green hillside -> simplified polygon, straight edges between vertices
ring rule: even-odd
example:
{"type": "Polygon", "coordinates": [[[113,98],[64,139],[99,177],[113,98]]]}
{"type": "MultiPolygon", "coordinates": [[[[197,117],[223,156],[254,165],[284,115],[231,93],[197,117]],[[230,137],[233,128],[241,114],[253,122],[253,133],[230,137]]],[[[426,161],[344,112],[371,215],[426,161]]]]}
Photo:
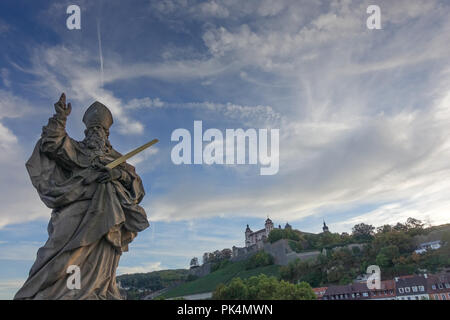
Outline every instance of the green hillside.
{"type": "Polygon", "coordinates": [[[231,263],[222,268],[203,277],[190,282],[187,282],[167,292],[162,296],[165,298],[169,298],[200,293],[209,292],[214,291],[217,286],[221,283],[227,284],[232,278],[237,277],[244,279],[260,274],[264,274],[271,276],[279,277],[279,272],[280,266],[276,265],[271,265],[248,270],[246,270],[246,261],[242,261],[231,263]]]}
{"type": "Polygon", "coordinates": [[[146,273],[125,274],[117,277],[117,280],[121,282],[122,287],[126,287],[136,289],[142,289],[154,291],[162,289],[176,284],[185,281],[188,274],[189,270],[185,269],[178,269],[174,270],[163,270],[146,273]]]}

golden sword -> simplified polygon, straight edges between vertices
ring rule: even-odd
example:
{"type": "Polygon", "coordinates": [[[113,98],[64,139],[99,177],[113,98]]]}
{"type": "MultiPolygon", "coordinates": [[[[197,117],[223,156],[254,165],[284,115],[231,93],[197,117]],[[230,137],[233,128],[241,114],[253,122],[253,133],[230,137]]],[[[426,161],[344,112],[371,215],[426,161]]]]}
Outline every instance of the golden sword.
{"type": "Polygon", "coordinates": [[[159,141],[158,139],[153,139],[153,140],[133,150],[122,156],[107,164],[105,167],[112,169],[117,166],[124,162],[128,159],[141,152],[159,141]]]}

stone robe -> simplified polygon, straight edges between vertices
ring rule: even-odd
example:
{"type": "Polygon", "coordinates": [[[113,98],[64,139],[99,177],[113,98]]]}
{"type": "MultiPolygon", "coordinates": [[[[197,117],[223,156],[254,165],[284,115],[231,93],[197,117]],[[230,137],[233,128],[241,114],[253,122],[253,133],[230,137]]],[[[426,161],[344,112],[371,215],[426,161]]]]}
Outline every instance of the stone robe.
{"type": "Polygon", "coordinates": [[[115,275],[121,253],[128,250],[128,245],[138,233],[149,226],[145,211],[139,204],[145,194],[141,179],[136,173],[134,167],[126,163],[120,164],[121,176],[118,180],[102,184],[95,181],[87,184],[85,177],[93,178],[99,173],[91,167],[94,161],[106,164],[122,155],[111,148],[105,152],[96,152],[86,147],[84,143],[70,139],[65,130],[65,119],[58,115],[54,115],[43,129],[43,133],[26,165],[33,185],[37,190],[41,199],[49,208],[53,209],[48,227],[49,238],[43,247],[38,250],[36,260],[23,287],[16,294],[14,299],[120,299],[115,275]],[[70,275],[66,271],[70,265],[79,266],[81,273],[81,289],[68,290],[66,281],[70,275]]]}

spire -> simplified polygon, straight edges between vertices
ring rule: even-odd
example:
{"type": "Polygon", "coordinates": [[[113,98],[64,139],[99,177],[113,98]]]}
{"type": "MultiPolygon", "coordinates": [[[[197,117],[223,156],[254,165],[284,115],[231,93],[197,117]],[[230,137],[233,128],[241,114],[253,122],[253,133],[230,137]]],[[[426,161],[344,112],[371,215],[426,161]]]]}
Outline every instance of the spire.
{"type": "Polygon", "coordinates": [[[329,232],[329,229],[325,222],[325,220],[323,220],[323,229],[322,227],[323,231],[324,232],[329,232]]]}

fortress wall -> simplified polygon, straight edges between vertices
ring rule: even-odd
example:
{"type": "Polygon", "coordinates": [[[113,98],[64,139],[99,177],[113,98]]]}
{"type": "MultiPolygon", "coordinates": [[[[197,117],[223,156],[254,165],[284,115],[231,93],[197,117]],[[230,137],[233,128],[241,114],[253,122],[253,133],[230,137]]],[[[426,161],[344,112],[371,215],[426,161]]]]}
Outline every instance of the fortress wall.
{"type": "Polygon", "coordinates": [[[259,251],[263,250],[273,256],[275,261],[275,264],[280,265],[286,265],[290,262],[298,258],[304,260],[314,258],[320,254],[320,252],[316,251],[301,253],[297,253],[291,250],[287,239],[281,239],[273,243],[266,242],[262,247],[260,246],[254,245],[250,247],[244,247],[240,248],[236,247],[233,247],[233,256],[231,260],[232,262],[246,260],[259,251]]]}
{"type": "Polygon", "coordinates": [[[189,270],[189,274],[190,274],[194,275],[198,277],[202,277],[210,273],[211,271],[211,263],[208,262],[198,267],[192,268],[189,270]]]}

